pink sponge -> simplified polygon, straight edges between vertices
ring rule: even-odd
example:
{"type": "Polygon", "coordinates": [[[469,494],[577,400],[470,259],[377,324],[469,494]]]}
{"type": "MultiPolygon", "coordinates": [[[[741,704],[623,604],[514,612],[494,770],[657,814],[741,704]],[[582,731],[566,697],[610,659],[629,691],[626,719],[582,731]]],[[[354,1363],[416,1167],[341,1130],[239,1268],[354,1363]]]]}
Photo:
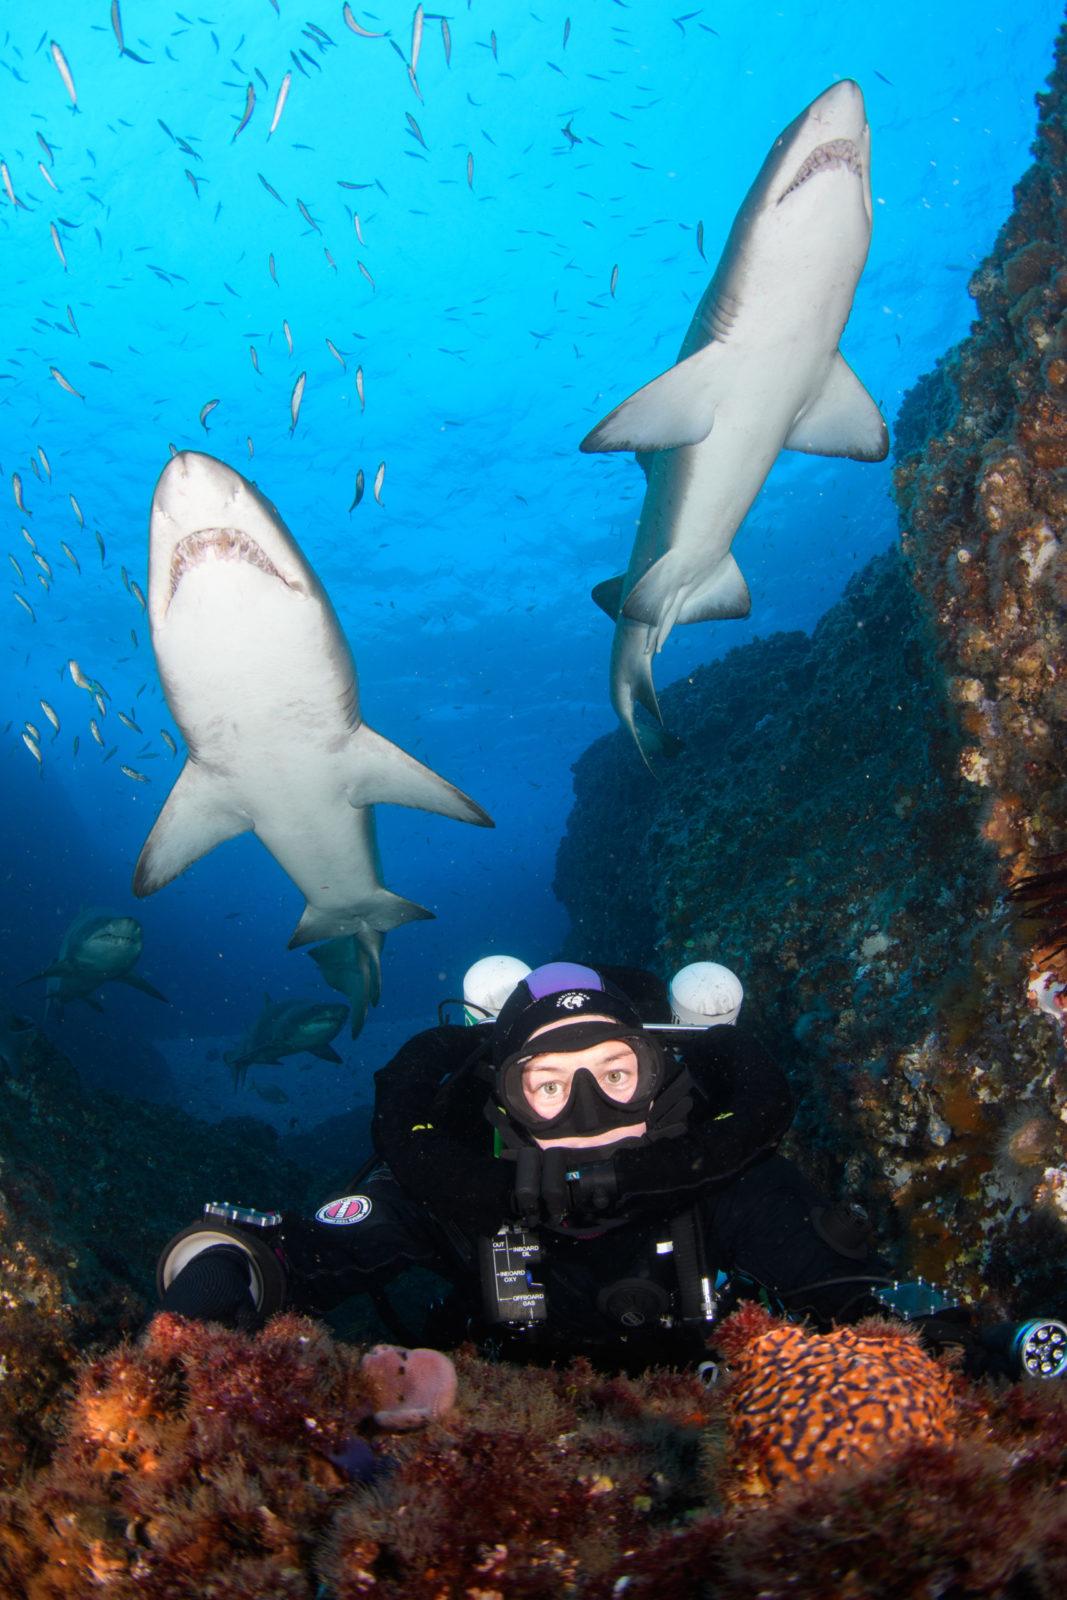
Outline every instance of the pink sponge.
{"type": "Polygon", "coordinates": [[[374,1413],[374,1420],[381,1428],[398,1431],[418,1428],[451,1410],[456,1400],[457,1376],[452,1361],[440,1352],[425,1348],[410,1349],[388,1345],[376,1345],[361,1360],[361,1370],[370,1377],[377,1392],[380,1407],[374,1413]]]}

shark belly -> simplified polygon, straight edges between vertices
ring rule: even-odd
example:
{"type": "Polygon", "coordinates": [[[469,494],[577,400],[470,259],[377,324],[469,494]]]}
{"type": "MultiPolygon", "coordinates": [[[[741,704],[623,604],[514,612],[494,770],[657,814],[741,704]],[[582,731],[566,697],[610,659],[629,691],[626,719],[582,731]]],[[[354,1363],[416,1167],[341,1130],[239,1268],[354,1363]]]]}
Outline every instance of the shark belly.
{"type": "Polygon", "coordinates": [[[224,840],[253,830],[306,896],[307,906],[290,944],[385,930],[430,913],[381,886],[371,806],[379,801],[415,806],[491,827],[491,821],[470,798],[369,728],[361,721],[354,661],[328,597],[273,507],[246,481],[214,458],[187,452],[176,455],[159,479],[152,509],[149,602],[153,643],[166,697],[190,754],[141,852],[134,875],[134,893],[150,895],[224,840]]]}

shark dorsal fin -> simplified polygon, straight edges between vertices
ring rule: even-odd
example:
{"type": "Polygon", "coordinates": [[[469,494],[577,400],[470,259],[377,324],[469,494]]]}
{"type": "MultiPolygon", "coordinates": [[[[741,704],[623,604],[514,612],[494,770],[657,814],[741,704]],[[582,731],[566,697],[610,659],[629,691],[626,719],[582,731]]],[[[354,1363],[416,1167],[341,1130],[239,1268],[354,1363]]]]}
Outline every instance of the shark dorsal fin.
{"type": "Polygon", "coordinates": [[[814,399],[796,421],[784,442],[784,448],[800,452],[872,462],[884,460],[889,451],[889,436],[885,422],[874,400],[838,351],[834,356],[827,379],[814,399]]]}

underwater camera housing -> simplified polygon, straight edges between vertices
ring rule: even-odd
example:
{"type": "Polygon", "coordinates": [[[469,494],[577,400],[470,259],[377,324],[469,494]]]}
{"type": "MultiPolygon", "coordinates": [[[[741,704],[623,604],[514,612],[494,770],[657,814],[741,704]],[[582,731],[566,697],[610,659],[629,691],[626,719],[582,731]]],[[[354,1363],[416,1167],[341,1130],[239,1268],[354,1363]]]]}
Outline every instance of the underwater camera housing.
{"type": "Polygon", "coordinates": [[[267,1318],[283,1308],[286,1296],[285,1268],[270,1241],[283,1220],[280,1212],[264,1211],[227,1202],[206,1202],[203,1208],[203,1219],[187,1227],[171,1238],[161,1253],[157,1266],[157,1294],[161,1300],[181,1270],[202,1253],[220,1245],[238,1246],[247,1258],[251,1291],[257,1313],[267,1318]]]}

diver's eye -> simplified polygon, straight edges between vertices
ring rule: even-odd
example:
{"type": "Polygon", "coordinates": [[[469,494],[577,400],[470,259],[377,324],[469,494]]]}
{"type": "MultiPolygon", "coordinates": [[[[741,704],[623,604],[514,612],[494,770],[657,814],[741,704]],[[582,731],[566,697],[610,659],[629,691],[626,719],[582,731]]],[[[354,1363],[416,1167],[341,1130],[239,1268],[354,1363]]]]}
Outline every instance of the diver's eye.
{"type": "Polygon", "coordinates": [[[533,1093],[540,1098],[547,1099],[551,1099],[558,1098],[561,1092],[561,1084],[557,1081],[547,1081],[534,1086],[533,1093]]]}

